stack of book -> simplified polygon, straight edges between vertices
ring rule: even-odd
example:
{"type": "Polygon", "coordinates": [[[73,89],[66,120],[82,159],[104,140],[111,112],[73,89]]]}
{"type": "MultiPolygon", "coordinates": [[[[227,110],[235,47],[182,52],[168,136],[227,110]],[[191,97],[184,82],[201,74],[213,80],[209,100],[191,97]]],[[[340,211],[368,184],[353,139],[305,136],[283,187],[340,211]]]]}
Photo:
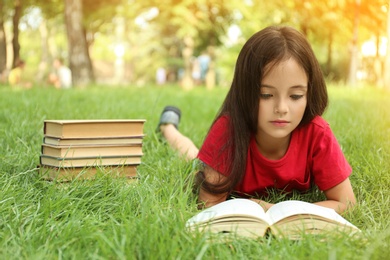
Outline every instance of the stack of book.
{"type": "Polygon", "coordinates": [[[143,155],[142,151],[143,131],[145,120],[141,119],[138,120],[44,120],[44,135],[42,147],[42,152],[40,156],[40,171],[45,179],[61,179],[70,180],[76,177],[85,179],[93,177],[98,171],[108,173],[114,176],[118,176],[132,178],[137,178],[137,167],[140,163],[143,155]]]}

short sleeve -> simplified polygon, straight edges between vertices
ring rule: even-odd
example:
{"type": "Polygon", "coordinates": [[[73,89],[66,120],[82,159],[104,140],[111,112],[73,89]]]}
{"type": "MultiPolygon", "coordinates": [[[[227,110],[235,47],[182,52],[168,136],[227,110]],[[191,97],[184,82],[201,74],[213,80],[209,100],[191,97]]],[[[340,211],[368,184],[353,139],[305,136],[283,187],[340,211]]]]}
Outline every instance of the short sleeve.
{"type": "Polygon", "coordinates": [[[327,190],[337,185],[349,177],[352,171],[351,167],[347,161],[338,142],[337,142],[336,138],[328,125],[325,125],[313,141],[315,142],[314,147],[312,162],[312,172],[314,177],[314,181],[317,186],[322,190],[327,190]]]}
{"type": "Polygon", "coordinates": [[[224,148],[228,138],[227,136],[228,134],[228,119],[225,115],[216,120],[206,137],[204,142],[198,153],[198,159],[200,160],[218,172],[225,175],[227,174],[227,165],[228,151],[224,148]]]}

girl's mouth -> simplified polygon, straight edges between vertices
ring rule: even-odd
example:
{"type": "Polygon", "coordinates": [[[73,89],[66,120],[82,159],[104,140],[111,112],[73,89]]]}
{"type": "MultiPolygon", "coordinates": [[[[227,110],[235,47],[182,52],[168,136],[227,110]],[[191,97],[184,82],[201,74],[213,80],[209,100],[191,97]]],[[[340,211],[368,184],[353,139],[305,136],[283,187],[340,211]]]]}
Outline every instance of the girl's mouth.
{"type": "Polygon", "coordinates": [[[272,124],[277,127],[284,127],[288,125],[289,123],[288,121],[282,120],[275,120],[270,122],[272,123],[272,124]]]}

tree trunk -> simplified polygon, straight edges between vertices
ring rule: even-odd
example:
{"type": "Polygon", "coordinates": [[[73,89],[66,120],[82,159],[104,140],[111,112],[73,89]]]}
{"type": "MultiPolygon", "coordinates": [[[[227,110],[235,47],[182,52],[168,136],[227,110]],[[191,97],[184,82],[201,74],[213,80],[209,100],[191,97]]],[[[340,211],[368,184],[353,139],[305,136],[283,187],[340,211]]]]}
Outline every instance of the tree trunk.
{"type": "Polygon", "coordinates": [[[333,43],[333,34],[330,30],[328,38],[327,58],[326,67],[326,72],[325,72],[327,77],[331,76],[332,67],[333,59],[332,51],[333,43]]]}
{"type": "Polygon", "coordinates": [[[206,88],[208,89],[212,89],[215,87],[216,81],[216,72],[215,57],[216,59],[215,51],[215,47],[213,46],[209,46],[208,49],[208,55],[210,56],[210,60],[208,70],[206,74],[206,88]]]}
{"type": "MultiPolygon", "coordinates": [[[[389,90],[390,90],[390,40],[388,40],[387,43],[387,49],[385,61],[385,69],[383,74],[384,76],[384,87],[389,90]]],[[[390,39],[390,12],[388,9],[387,20],[387,38],[390,39]]],[[[390,0],[388,4],[390,5],[390,0]]]]}
{"type": "Polygon", "coordinates": [[[376,35],[376,54],[374,60],[373,68],[374,70],[374,74],[376,86],[381,87],[383,86],[383,78],[382,74],[383,70],[383,62],[381,58],[380,51],[380,40],[381,36],[379,32],[376,35]]]}
{"type": "Polygon", "coordinates": [[[192,89],[194,84],[193,82],[192,75],[192,70],[191,59],[193,54],[194,46],[194,42],[192,38],[193,37],[187,36],[184,40],[185,47],[183,48],[182,53],[183,58],[184,62],[184,73],[181,84],[183,89],[188,90],[192,89]]]}
{"type": "Polygon", "coordinates": [[[41,38],[41,56],[40,63],[38,68],[38,72],[36,77],[38,82],[45,80],[50,62],[49,43],[48,44],[49,38],[47,24],[46,20],[42,20],[42,21],[39,27],[39,30],[41,38]]]}
{"type": "Polygon", "coordinates": [[[13,37],[12,41],[13,51],[13,59],[12,66],[14,69],[15,65],[15,62],[19,60],[20,60],[20,53],[19,34],[19,22],[22,15],[22,2],[19,0],[15,0],[14,2],[14,6],[13,25],[13,37]]]}
{"type": "Polygon", "coordinates": [[[88,34],[85,28],[83,26],[83,30],[85,42],[85,47],[87,59],[88,63],[87,61],[88,71],[89,69],[91,77],[90,81],[94,83],[95,79],[92,62],[90,56],[90,48],[94,41],[94,35],[91,33],[88,34]]]}
{"type": "Polygon", "coordinates": [[[114,82],[117,84],[124,84],[125,82],[125,63],[124,59],[125,51],[125,44],[124,40],[125,28],[125,19],[122,17],[117,17],[115,20],[115,34],[116,38],[115,55],[115,61],[114,82]]]}
{"type": "MultiPolygon", "coordinates": [[[[4,28],[4,24],[3,1],[0,1],[0,2],[0,77],[5,70],[6,70],[7,60],[6,41],[6,37],[4,28]]],[[[1,82],[1,76],[0,80],[1,82]]]]}
{"type": "Polygon", "coordinates": [[[357,80],[358,60],[358,36],[359,22],[360,4],[360,0],[355,0],[355,11],[353,27],[353,36],[351,50],[351,54],[350,67],[348,79],[348,85],[351,87],[356,87],[357,85],[357,80]]]}
{"type": "Polygon", "coordinates": [[[69,54],[69,62],[70,68],[72,72],[72,76],[73,84],[77,86],[85,86],[93,82],[93,71],[91,62],[89,54],[85,31],[83,25],[82,0],[65,0],[65,19],[67,31],[69,54]]]}

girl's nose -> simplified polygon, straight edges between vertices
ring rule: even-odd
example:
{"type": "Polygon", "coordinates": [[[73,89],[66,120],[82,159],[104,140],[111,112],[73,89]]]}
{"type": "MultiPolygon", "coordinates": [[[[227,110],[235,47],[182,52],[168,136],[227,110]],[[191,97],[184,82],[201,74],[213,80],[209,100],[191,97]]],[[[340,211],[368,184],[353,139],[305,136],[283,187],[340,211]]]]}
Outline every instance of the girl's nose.
{"type": "Polygon", "coordinates": [[[284,114],[288,112],[288,108],[287,103],[285,100],[281,99],[279,99],[275,105],[274,112],[278,114],[284,114]]]}

